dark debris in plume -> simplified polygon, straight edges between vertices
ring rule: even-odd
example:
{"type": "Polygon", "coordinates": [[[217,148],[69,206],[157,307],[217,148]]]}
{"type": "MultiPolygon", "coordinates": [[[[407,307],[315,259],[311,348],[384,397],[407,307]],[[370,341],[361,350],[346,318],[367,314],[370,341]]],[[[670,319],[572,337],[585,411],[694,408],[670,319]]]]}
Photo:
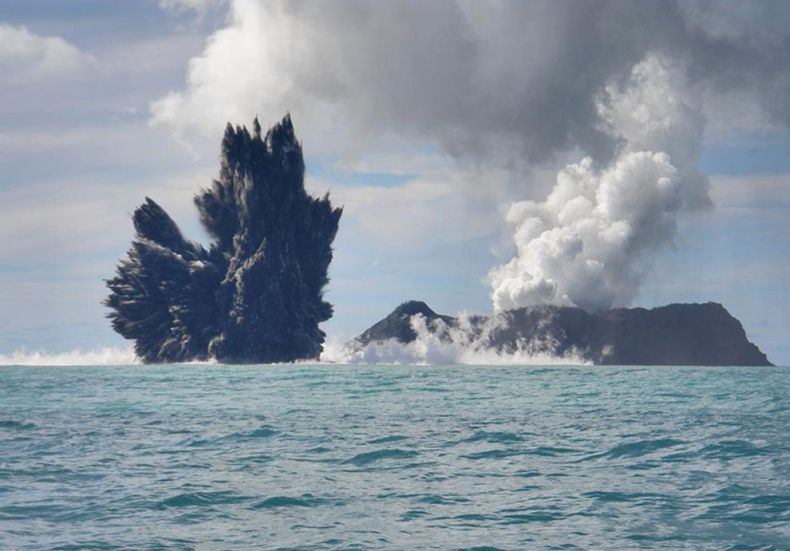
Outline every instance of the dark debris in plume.
{"type": "Polygon", "coordinates": [[[144,362],[176,362],[210,359],[232,363],[269,363],[318,358],[325,338],[318,324],[332,317],[332,306],[322,298],[342,208],[333,208],[328,197],[316,198],[307,194],[304,187],[304,163],[301,145],[297,141],[289,115],[263,135],[256,117],[251,135],[246,128],[228,125],[222,142],[220,177],[194,197],[202,224],[214,240],[209,249],[185,239],[171,217],[149,197],[132,215],[136,234],[126,259],[120,261],[116,276],[106,282],[112,294],[105,300],[113,328],[124,337],[135,341],[135,351],[144,362]]]}

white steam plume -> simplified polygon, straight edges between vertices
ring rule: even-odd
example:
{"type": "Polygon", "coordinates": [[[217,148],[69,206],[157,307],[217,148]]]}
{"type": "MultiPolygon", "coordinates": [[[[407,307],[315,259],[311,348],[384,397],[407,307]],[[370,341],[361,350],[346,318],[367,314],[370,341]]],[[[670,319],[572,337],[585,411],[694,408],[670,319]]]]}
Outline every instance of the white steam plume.
{"type": "Polygon", "coordinates": [[[688,98],[693,97],[680,69],[663,57],[651,55],[635,66],[624,86],[609,84],[597,102],[601,124],[620,144],[618,152],[607,165],[599,166],[589,157],[558,172],[556,184],[544,202],[523,201],[512,203],[507,214],[517,252],[511,261],[489,272],[494,308],[498,311],[542,303],[577,306],[590,310],[627,305],[634,299],[654,253],[672,243],[679,214],[707,207],[710,203],[707,178],[697,170],[705,119],[688,98]]]}

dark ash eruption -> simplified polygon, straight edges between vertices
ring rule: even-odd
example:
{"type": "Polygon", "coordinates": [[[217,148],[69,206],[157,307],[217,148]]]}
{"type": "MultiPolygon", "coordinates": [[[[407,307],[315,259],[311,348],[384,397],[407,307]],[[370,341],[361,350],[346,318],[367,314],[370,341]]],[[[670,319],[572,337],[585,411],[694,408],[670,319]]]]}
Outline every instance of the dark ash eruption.
{"type": "Polygon", "coordinates": [[[114,329],[125,338],[135,340],[135,352],[144,362],[175,362],[212,359],[230,363],[267,363],[319,358],[325,336],[318,325],[332,316],[333,307],[322,298],[342,208],[333,208],[327,196],[318,199],[307,194],[304,187],[304,163],[302,149],[295,136],[289,115],[262,136],[257,118],[251,135],[246,128],[228,125],[223,139],[219,179],[194,197],[203,225],[214,240],[209,249],[185,239],[170,216],[150,198],[133,213],[136,234],[127,258],[119,263],[116,277],[106,281],[111,293],[104,303],[114,311],[109,314],[114,329]]]}

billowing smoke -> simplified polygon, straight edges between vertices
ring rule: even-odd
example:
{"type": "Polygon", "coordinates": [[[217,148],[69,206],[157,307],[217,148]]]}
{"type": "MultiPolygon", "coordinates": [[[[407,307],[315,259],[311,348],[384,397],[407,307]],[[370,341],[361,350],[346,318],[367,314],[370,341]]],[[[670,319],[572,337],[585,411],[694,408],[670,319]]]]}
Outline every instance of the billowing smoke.
{"type": "MultiPolygon", "coordinates": [[[[305,0],[215,0],[216,5],[229,5],[227,24],[210,37],[203,52],[190,61],[184,89],[169,93],[152,105],[153,121],[169,125],[181,138],[204,132],[211,136],[226,120],[247,120],[257,113],[274,115],[289,109],[301,120],[310,143],[339,148],[341,155],[391,134],[430,142],[461,158],[500,165],[522,159],[538,163],[577,146],[598,160],[610,156],[615,144],[610,133],[601,128],[597,97],[608,82],[624,80],[638,62],[655,53],[682,64],[702,97],[729,100],[737,93],[738,113],[728,108],[722,121],[743,125],[742,113],[754,111],[769,115],[760,123],[790,124],[790,58],[788,54],[790,4],[784,0],[745,1],[741,0],[660,0],[641,2],[618,0],[452,0],[383,2],[368,0],[350,0],[339,3],[305,0]]],[[[160,0],[163,4],[205,6],[211,0],[160,0]]]]}
{"type": "Polygon", "coordinates": [[[625,85],[610,84],[597,100],[601,124],[621,145],[611,161],[601,166],[588,157],[559,171],[553,191],[544,202],[523,201],[512,203],[506,215],[512,229],[517,254],[507,263],[491,271],[492,297],[496,311],[543,303],[578,306],[590,310],[628,305],[634,297],[655,253],[671,243],[676,231],[678,216],[685,212],[710,206],[707,179],[698,170],[704,119],[696,106],[691,105],[682,72],[661,56],[651,56],[635,66],[625,85]]]}

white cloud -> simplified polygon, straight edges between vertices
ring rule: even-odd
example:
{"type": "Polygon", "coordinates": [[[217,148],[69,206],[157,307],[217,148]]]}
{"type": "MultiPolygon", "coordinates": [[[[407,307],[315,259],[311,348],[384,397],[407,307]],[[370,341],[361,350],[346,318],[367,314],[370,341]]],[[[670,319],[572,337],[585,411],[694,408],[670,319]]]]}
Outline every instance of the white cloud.
{"type": "Polygon", "coordinates": [[[402,183],[384,186],[366,185],[331,185],[308,177],[306,185],[310,192],[320,196],[329,189],[333,203],[344,207],[343,227],[340,233],[355,232],[361,240],[377,244],[377,248],[393,250],[436,246],[488,236],[493,237],[502,227],[499,205],[500,195],[493,190],[497,189],[506,194],[504,176],[500,171],[463,171],[446,169],[418,176],[402,183]]]}
{"type": "Polygon", "coordinates": [[[15,84],[33,82],[73,74],[92,62],[92,57],[82,52],[74,45],[59,37],[35,35],[25,27],[17,27],[6,24],[0,24],[0,83],[15,84]]]}
{"type": "Polygon", "coordinates": [[[90,180],[64,179],[0,190],[0,243],[4,244],[0,252],[0,264],[31,269],[56,266],[61,274],[90,265],[97,258],[106,258],[105,269],[113,264],[113,256],[120,257],[127,248],[134,229],[129,214],[149,195],[156,198],[182,227],[189,238],[199,240],[206,236],[200,228],[192,200],[196,191],[210,182],[212,173],[199,169],[182,172],[162,174],[142,185],[128,185],[111,179],[103,182],[94,177],[90,180]]]}
{"type": "Polygon", "coordinates": [[[394,150],[370,153],[363,157],[337,161],[333,168],[348,172],[394,175],[398,176],[438,174],[454,168],[454,160],[442,154],[409,151],[408,146],[402,146],[394,150]]]}

